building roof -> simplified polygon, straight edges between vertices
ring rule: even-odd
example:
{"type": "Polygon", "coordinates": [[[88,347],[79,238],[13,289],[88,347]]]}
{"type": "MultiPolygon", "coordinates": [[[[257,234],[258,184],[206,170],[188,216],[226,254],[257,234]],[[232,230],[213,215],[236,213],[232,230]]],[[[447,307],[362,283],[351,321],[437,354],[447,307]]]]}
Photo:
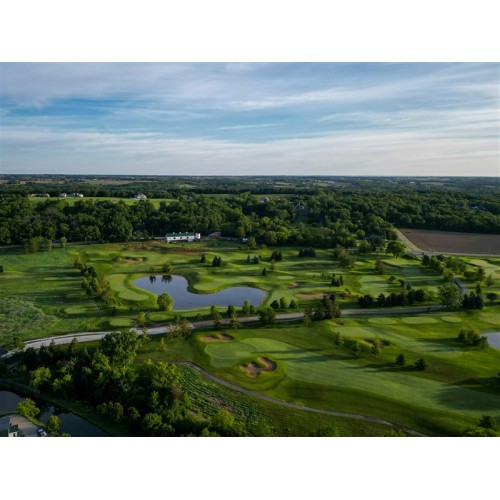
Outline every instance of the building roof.
{"type": "Polygon", "coordinates": [[[190,236],[195,237],[196,235],[196,233],[192,232],[181,232],[177,233],[173,232],[175,233],[166,233],[165,237],[180,237],[182,236],[186,237],[190,236]]]}

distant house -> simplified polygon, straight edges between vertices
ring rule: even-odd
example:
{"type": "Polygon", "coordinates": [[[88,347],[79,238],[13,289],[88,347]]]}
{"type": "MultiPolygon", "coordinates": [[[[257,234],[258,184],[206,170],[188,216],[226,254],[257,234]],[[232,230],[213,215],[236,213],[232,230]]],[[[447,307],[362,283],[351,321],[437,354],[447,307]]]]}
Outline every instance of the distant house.
{"type": "Polygon", "coordinates": [[[137,194],[134,198],[134,199],[139,200],[146,200],[147,198],[147,196],[141,193],[137,194]]]}
{"type": "Polygon", "coordinates": [[[266,203],[270,201],[270,199],[266,196],[264,196],[260,198],[260,202],[262,203],[266,203]]]}
{"type": "Polygon", "coordinates": [[[68,196],[70,197],[75,198],[82,198],[85,196],[81,193],[72,193],[68,196]]]}
{"type": "Polygon", "coordinates": [[[208,236],[208,238],[212,239],[216,239],[221,237],[221,232],[219,231],[215,231],[217,232],[210,233],[208,236]]]}
{"type": "Polygon", "coordinates": [[[18,437],[19,432],[18,427],[18,425],[11,424],[10,418],[9,416],[5,416],[0,418],[0,437],[18,437]]]}
{"type": "Polygon", "coordinates": [[[304,210],[305,209],[305,205],[301,202],[299,202],[295,205],[296,209],[300,210],[304,210]]]}
{"type": "Polygon", "coordinates": [[[192,242],[196,240],[200,240],[201,238],[201,234],[199,233],[185,232],[181,232],[177,233],[166,233],[165,238],[167,242],[173,242],[177,241],[182,242],[192,242]]]}
{"type": "Polygon", "coordinates": [[[60,193],[59,196],[61,198],[65,198],[67,197],[67,193],[60,193]]]}

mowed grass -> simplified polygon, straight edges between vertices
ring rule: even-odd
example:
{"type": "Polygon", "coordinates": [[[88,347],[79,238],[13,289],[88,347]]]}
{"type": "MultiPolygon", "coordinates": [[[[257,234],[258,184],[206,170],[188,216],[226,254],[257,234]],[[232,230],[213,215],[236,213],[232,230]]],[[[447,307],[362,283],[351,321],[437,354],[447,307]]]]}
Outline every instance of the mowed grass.
{"type": "MultiPolygon", "coordinates": [[[[436,316],[437,327],[426,331],[399,318],[391,325],[376,328],[367,320],[343,320],[344,326],[316,326],[311,332],[299,325],[283,327],[278,329],[245,329],[231,334],[236,337],[232,342],[204,343],[203,348],[208,357],[209,369],[235,382],[283,399],[299,401],[303,404],[339,410],[339,403],[344,410],[354,409],[354,402],[349,403],[338,392],[356,394],[363,400],[377,400],[379,416],[389,416],[384,409],[394,404],[414,409],[415,415],[434,415],[436,422],[448,415],[449,421],[457,420],[457,427],[449,432],[460,432],[459,428],[473,423],[485,413],[491,415],[500,423],[500,379],[496,379],[500,358],[500,351],[489,348],[485,350],[465,348],[456,341],[458,327],[436,316]],[[239,367],[263,355],[276,362],[279,368],[274,372],[261,373],[256,379],[249,379],[239,367]],[[340,332],[346,341],[357,340],[363,345],[359,358],[355,357],[345,348],[339,349],[333,344],[334,332],[340,332]],[[412,368],[413,362],[422,355],[430,365],[429,371],[419,372],[412,368]],[[409,366],[402,368],[395,367],[394,360],[398,353],[405,353],[409,366]],[[370,341],[375,339],[384,346],[379,356],[372,356],[370,341]],[[310,388],[305,394],[303,384],[310,388]]],[[[475,319],[484,329],[485,325],[475,319]]]]}

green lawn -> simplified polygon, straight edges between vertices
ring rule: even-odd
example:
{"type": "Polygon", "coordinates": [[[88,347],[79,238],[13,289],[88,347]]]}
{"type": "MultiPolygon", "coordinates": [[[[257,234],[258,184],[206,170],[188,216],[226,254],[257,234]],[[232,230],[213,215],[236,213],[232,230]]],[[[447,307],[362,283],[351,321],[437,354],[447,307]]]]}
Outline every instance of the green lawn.
{"type": "MultiPolygon", "coordinates": [[[[279,399],[320,408],[378,416],[435,435],[459,434],[485,414],[491,414],[500,425],[500,351],[490,348],[482,350],[460,344],[456,337],[461,326],[477,328],[482,333],[499,330],[500,310],[498,302],[479,311],[446,312],[396,317],[388,310],[386,316],[351,318],[314,323],[309,329],[300,323],[282,324],[273,328],[254,327],[231,331],[234,341],[205,343],[201,339],[207,332],[198,332],[187,339],[166,340],[166,351],[159,351],[159,336],[142,348],[137,360],[194,361],[221,378],[279,399]],[[263,372],[251,379],[241,366],[256,361],[263,355],[278,364],[275,371],[263,372]],[[412,364],[422,356],[430,366],[424,373],[416,371],[412,364]],[[407,367],[395,367],[394,360],[400,352],[406,356],[407,367]],[[354,356],[350,347],[355,340],[362,347],[359,356],[354,356]],[[343,347],[335,346],[334,339],[337,332],[346,340],[343,347]],[[381,346],[378,356],[370,351],[375,341],[381,346]]],[[[0,263],[5,267],[0,279],[4,310],[0,309],[0,343],[10,341],[14,330],[27,339],[68,332],[126,328],[135,324],[139,311],[149,312],[148,326],[171,320],[175,312],[159,312],[156,307],[155,296],[132,285],[135,278],[149,275],[151,266],[160,274],[163,263],[170,262],[174,274],[186,276],[191,292],[209,293],[235,285],[258,286],[267,292],[266,304],[281,297],[297,299],[301,308],[318,303],[320,294],[349,290],[346,297],[338,299],[343,308],[357,307],[357,296],[367,293],[375,294],[401,291],[400,283],[390,284],[389,277],[393,276],[417,287],[433,290],[442,278],[423,268],[414,260],[387,258],[383,255],[359,257],[356,266],[350,270],[336,267],[329,250],[318,250],[317,258],[298,258],[296,248],[283,248],[283,261],[277,263],[274,271],[262,277],[262,269],[270,267],[269,259],[272,249],[246,250],[233,243],[220,241],[179,245],[160,242],[71,246],[28,256],[15,249],[0,249],[0,263]],[[114,308],[86,295],[81,287],[82,278],[71,262],[77,253],[83,262],[108,279],[115,299],[114,308]],[[374,268],[377,257],[387,263],[387,274],[376,275],[374,268]],[[338,289],[330,285],[332,273],[344,275],[344,286],[338,289]],[[222,269],[211,267],[212,257],[220,255],[226,264],[222,269]],[[261,261],[258,265],[246,263],[247,256],[261,255],[261,261]],[[200,263],[201,254],[206,254],[207,264],[200,263]]],[[[470,259],[471,265],[488,264],[491,274],[498,275],[499,259],[470,259]]],[[[182,313],[192,320],[209,315],[208,307],[182,313]]],[[[498,289],[498,279],[489,289],[498,289]]]]}

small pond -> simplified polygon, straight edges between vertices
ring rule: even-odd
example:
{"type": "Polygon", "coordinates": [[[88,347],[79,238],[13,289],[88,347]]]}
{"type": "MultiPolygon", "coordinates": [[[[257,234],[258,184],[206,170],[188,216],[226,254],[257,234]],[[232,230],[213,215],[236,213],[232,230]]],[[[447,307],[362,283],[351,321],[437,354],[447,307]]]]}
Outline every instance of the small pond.
{"type": "Polygon", "coordinates": [[[251,304],[255,306],[259,305],[266,295],[265,291],[261,289],[252,287],[235,287],[227,288],[217,292],[204,294],[188,292],[188,280],[181,276],[171,276],[153,275],[139,278],[134,281],[134,285],[149,292],[159,295],[163,293],[168,293],[174,300],[173,310],[181,310],[192,309],[201,307],[234,305],[236,307],[241,307],[246,299],[251,304]]]}
{"type": "MultiPolygon", "coordinates": [[[[48,419],[51,415],[57,415],[61,422],[61,433],[68,433],[73,437],[100,437],[109,436],[106,432],[84,419],[74,414],[65,412],[64,410],[42,401],[31,398],[35,400],[37,407],[41,409],[41,413],[38,418],[41,422],[46,423],[48,419]]],[[[18,402],[23,401],[25,397],[9,391],[0,390],[0,414],[7,413],[15,413],[18,402]]]]}
{"type": "Polygon", "coordinates": [[[500,332],[491,332],[493,333],[488,333],[481,335],[487,338],[490,346],[497,349],[500,349],[500,332]]]}

